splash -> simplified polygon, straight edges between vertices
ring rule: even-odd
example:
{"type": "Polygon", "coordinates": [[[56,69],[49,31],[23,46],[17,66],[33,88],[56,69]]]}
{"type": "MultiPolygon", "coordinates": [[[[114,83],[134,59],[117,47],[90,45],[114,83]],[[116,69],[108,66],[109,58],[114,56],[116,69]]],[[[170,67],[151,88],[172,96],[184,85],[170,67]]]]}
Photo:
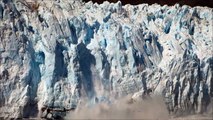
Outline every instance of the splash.
{"type": "Polygon", "coordinates": [[[169,115],[165,105],[162,98],[158,96],[155,96],[150,99],[146,100],[136,101],[138,102],[132,102],[129,95],[126,97],[122,98],[109,105],[109,104],[104,103],[100,103],[90,108],[83,106],[80,107],[75,110],[77,111],[71,112],[64,118],[67,119],[113,119],[160,119],[169,119],[169,115]]]}

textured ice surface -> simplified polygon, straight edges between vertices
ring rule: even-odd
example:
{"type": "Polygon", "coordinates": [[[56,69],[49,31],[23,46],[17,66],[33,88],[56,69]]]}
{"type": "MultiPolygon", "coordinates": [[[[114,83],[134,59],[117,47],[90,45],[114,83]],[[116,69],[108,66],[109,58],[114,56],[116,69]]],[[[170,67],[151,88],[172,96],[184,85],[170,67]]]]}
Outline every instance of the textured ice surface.
{"type": "MultiPolygon", "coordinates": [[[[0,1],[0,117],[11,118],[36,116],[42,106],[46,106],[69,109],[78,105],[80,101],[86,101],[89,106],[93,105],[96,97],[101,101],[108,101],[112,98],[117,98],[151,88],[154,89],[154,93],[161,94],[166,85],[166,81],[169,80],[176,82],[178,78],[182,86],[190,80],[190,88],[194,88],[194,91],[202,89],[203,80],[208,86],[208,94],[213,96],[213,41],[213,12],[212,8],[202,7],[176,6],[161,6],[156,4],[152,5],[143,4],[134,6],[128,5],[122,6],[120,2],[113,4],[106,2],[100,5],[90,2],[84,4],[78,1],[66,0],[50,0],[41,2],[37,10],[31,10],[20,2],[14,0],[4,1],[0,1]]],[[[187,87],[181,86],[182,91],[188,92],[187,87]]]]}

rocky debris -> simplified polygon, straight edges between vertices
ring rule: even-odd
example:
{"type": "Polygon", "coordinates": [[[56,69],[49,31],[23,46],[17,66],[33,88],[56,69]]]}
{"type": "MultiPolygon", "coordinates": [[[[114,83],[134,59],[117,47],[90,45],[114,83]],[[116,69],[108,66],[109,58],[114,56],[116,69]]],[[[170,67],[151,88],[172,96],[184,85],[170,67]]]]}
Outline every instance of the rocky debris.
{"type": "Polygon", "coordinates": [[[105,2],[99,5],[91,2],[85,3],[75,0],[54,0],[31,2],[27,0],[25,5],[15,0],[10,0],[6,1],[0,1],[0,117],[6,118],[16,118],[37,117],[44,106],[59,109],[61,108],[70,109],[72,105],[77,107],[80,101],[86,102],[86,106],[90,106],[95,105],[94,98],[115,99],[143,90],[146,95],[148,90],[152,90],[154,94],[163,95],[170,111],[177,108],[186,111],[192,110],[198,112],[205,112],[212,102],[213,88],[213,57],[212,29],[213,23],[212,8],[204,7],[194,7],[174,5],[175,6],[161,6],[156,4],[152,5],[143,4],[135,6],[129,5],[122,6],[121,2],[113,3],[105,2]],[[35,5],[35,9],[28,6],[35,5]],[[175,88],[177,80],[179,85],[175,88]],[[169,86],[167,81],[172,82],[169,86]]]}

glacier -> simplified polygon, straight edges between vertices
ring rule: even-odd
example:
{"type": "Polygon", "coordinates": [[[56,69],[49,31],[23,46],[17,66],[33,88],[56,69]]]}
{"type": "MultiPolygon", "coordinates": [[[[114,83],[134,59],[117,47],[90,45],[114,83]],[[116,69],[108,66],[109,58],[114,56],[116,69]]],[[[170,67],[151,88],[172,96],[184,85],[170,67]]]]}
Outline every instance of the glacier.
{"type": "MultiPolygon", "coordinates": [[[[77,108],[81,101],[85,101],[88,106],[93,106],[95,100],[109,102],[124,96],[136,94],[151,89],[154,94],[164,96],[167,89],[166,82],[180,83],[178,103],[183,106],[187,103],[195,105],[197,100],[203,102],[197,102],[198,106],[207,105],[204,107],[211,107],[213,98],[213,9],[206,7],[199,7],[181,6],[177,4],[172,6],[153,4],[128,5],[123,6],[121,2],[113,3],[106,2],[100,4],[89,2],[85,3],[79,0],[50,0],[46,1],[38,0],[38,3],[30,0],[23,1],[17,0],[4,0],[0,2],[0,118],[20,118],[37,117],[44,107],[48,107],[68,110],[77,108]]],[[[203,111],[202,108],[194,110],[197,112],[203,111]]]]}

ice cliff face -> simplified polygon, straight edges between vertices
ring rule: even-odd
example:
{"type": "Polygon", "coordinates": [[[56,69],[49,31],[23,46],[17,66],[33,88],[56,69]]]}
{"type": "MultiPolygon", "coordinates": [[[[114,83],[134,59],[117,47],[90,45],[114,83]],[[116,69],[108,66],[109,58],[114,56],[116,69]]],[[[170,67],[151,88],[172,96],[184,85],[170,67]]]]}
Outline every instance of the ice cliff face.
{"type": "MultiPolygon", "coordinates": [[[[169,80],[175,84],[178,79],[181,84],[179,95],[192,100],[198,93],[202,93],[203,86],[207,86],[209,96],[213,97],[213,59],[212,55],[213,51],[213,15],[212,8],[181,6],[177,5],[169,7],[170,6],[151,5],[143,4],[135,6],[128,5],[122,6],[120,2],[113,4],[106,2],[102,4],[84,3],[77,1],[65,0],[39,1],[39,5],[35,2],[21,2],[17,0],[4,0],[0,2],[0,117],[9,118],[36,116],[43,106],[70,109],[77,106],[81,100],[87,101],[88,105],[92,105],[95,98],[106,102],[110,98],[116,98],[151,88],[157,94],[161,94],[166,88],[166,82],[169,80]]],[[[202,100],[202,95],[198,95],[202,100]]],[[[178,99],[182,104],[181,98],[178,99]]]]}

